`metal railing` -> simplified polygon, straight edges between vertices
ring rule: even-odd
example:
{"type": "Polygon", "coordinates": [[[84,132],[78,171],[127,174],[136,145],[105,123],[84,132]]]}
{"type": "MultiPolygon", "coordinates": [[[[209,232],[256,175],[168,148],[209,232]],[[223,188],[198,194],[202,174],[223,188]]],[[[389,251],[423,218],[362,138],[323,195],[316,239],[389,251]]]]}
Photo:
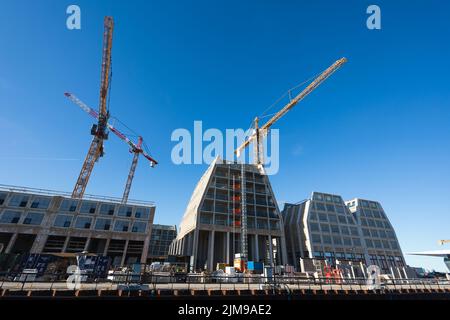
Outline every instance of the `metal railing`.
{"type": "MultiPolygon", "coordinates": [[[[274,276],[270,277],[258,276],[245,276],[241,275],[231,276],[225,276],[194,274],[180,274],[170,275],[151,273],[118,272],[109,275],[109,279],[92,274],[82,273],[77,289],[84,290],[196,290],[259,290],[263,289],[278,290],[289,293],[293,290],[335,290],[339,291],[348,290],[359,291],[366,290],[377,290],[381,292],[389,292],[407,289],[438,290],[450,290],[450,281],[443,279],[382,279],[378,286],[370,284],[365,278],[349,279],[319,278],[306,278],[295,276],[274,276]]],[[[73,281],[67,273],[51,273],[37,275],[28,273],[2,273],[0,277],[0,289],[17,290],[74,290],[73,281]]]]}

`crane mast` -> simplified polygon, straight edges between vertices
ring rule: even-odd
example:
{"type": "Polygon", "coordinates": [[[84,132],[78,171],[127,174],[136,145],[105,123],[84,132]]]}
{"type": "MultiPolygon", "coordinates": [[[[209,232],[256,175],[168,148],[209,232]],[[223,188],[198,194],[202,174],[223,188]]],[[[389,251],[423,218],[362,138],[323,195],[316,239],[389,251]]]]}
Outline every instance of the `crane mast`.
{"type": "Polygon", "coordinates": [[[137,165],[140,153],[139,150],[143,150],[141,148],[143,141],[142,137],[138,137],[138,141],[137,148],[131,151],[134,153],[132,162],[129,173],[127,179],[122,199],[122,204],[126,204],[127,203],[129,194],[137,165]]]}
{"type": "Polygon", "coordinates": [[[113,21],[112,17],[105,17],[104,22],[103,48],[102,55],[101,81],[100,90],[100,96],[98,118],[98,123],[93,125],[91,132],[93,139],[92,141],[75,186],[72,193],[72,198],[82,198],[94,166],[99,157],[102,157],[104,153],[103,146],[103,141],[108,139],[107,126],[109,115],[107,108],[107,96],[110,83],[111,59],[113,25],[113,21]]]}

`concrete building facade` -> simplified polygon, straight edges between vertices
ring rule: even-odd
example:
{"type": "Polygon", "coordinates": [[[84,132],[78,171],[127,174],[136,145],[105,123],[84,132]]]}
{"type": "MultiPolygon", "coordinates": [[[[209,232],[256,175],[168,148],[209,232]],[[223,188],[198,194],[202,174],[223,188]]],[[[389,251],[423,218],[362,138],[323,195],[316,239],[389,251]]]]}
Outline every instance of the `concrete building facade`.
{"type": "Polygon", "coordinates": [[[405,266],[405,261],[394,230],[379,202],[359,199],[344,202],[340,195],[313,192],[311,198],[296,204],[286,204],[282,212],[286,237],[288,261],[298,269],[300,268],[300,258],[307,258],[326,259],[331,265],[335,265],[337,261],[351,261],[368,265],[374,264],[379,266],[383,272],[390,272],[390,267],[401,268],[405,266]]]}
{"type": "Polygon", "coordinates": [[[233,264],[234,255],[242,252],[241,244],[242,202],[243,187],[245,187],[245,198],[247,213],[247,234],[248,260],[259,261],[264,261],[268,264],[284,264],[286,259],[284,232],[280,213],[268,178],[261,169],[254,165],[244,164],[245,176],[245,186],[241,185],[241,170],[243,165],[218,158],[210,166],[203,175],[195,188],[181,222],[178,236],[171,245],[169,253],[180,256],[190,256],[191,270],[213,270],[218,262],[233,264]]]}
{"type": "Polygon", "coordinates": [[[69,194],[46,190],[14,187],[8,186],[0,186],[0,247],[3,247],[3,253],[76,253],[84,251],[110,257],[113,266],[121,266],[136,263],[146,263],[150,242],[150,237],[155,210],[155,205],[150,202],[136,201],[130,200],[126,205],[122,205],[119,199],[85,195],[84,199],[72,199],[69,194]]]}

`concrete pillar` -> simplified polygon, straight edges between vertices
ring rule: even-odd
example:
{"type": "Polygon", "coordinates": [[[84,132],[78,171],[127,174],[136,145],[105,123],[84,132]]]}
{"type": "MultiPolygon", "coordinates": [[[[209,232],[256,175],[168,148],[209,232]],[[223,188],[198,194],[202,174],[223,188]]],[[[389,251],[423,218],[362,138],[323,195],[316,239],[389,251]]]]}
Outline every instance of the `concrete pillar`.
{"type": "Polygon", "coordinates": [[[111,239],[109,238],[107,239],[106,240],[105,247],[103,252],[103,256],[107,256],[107,252],[108,252],[110,241],[111,239]]]}
{"type": "Polygon", "coordinates": [[[70,233],[69,233],[65,240],[62,250],[62,252],[66,252],[67,247],[69,243],[70,237],[70,233]]]}
{"type": "Polygon", "coordinates": [[[207,259],[208,263],[208,267],[209,271],[213,271],[214,269],[213,262],[214,264],[214,245],[215,235],[215,231],[211,231],[209,232],[208,249],[208,257],[207,259]]]}
{"type": "Polygon", "coordinates": [[[150,235],[148,235],[145,239],[144,241],[142,254],[141,255],[140,263],[145,264],[146,264],[149,250],[150,242],[150,235]]]}
{"type": "MultiPolygon", "coordinates": [[[[283,265],[287,265],[288,264],[287,253],[286,244],[286,240],[284,236],[280,237],[278,242],[279,246],[279,250],[281,251],[281,262],[283,265]]],[[[295,266],[295,261],[294,264],[295,266]]]]}
{"type": "Polygon", "coordinates": [[[124,249],[121,261],[121,264],[120,264],[122,268],[124,266],[127,252],[127,249],[129,242],[128,238],[125,243],[124,249]]]}
{"type": "Polygon", "coordinates": [[[17,239],[18,235],[18,233],[14,233],[11,237],[10,241],[9,242],[4,251],[4,253],[10,253],[17,239]]]}
{"type": "Polygon", "coordinates": [[[194,232],[193,243],[192,253],[191,258],[192,256],[191,262],[192,260],[191,267],[191,268],[194,272],[197,268],[197,260],[198,244],[199,230],[197,229],[196,228],[194,232]]]}
{"type": "Polygon", "coordinates": [[[226,263],[229,264],[230,264],[230,232],[226,232],[226,263]]]}
{"type": "Polygon", "coordinates": [[[272,239],[271,235],[268,236],[269,246],[269,263],[272,267],[274,265],[273,256],[273,248],[272,239]]]}
{"type": "Polygon", "coordinates": [[[88,251],[91,239],[89,236],[86,240],[86,241],[83,251],[88,251]]]}
{"type": "Polygon", "coordinates": [[[259,252],[259,239],[258,234],[255,234],[255,256],[254,258],[256,262],[260,261],[259,252]]]}
{"type": "Polygon", "coordinates": [[[42,233],[42,232],[39,234],[37,234],[36,238],[30,251],[30,253],[37,254],[41,253],[43,250],[45,246],[46,241],[48,237],[48,234],[46,233],[42,233]]]}

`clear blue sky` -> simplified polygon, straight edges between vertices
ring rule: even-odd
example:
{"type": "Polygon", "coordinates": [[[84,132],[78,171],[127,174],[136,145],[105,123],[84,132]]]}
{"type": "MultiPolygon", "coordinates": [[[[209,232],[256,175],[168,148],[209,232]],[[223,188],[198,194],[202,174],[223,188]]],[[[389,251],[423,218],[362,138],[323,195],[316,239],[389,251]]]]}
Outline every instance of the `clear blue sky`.
{"type": "MultiPolygon", "coordinates": [[[[204,128],[247,128],[251,120],[288,89],[322,70],[343,55],[350,60],[346,65],[277,124],[281,138],[281,163],[279,173],[270,179],[279,202],[295,202],[307,198],[312,190],[340,194],[345,199],[360,197],[381,201],[394,226],[404,252],[438,249],[437,240],[450,238],[450,125],[450,92],[449,88],[450,60],[449,2],[443,1],[375,1],[382,9],[382,31],[370,31],[365,27],[367,1],[226,1],[162,1],[2,1],[0,7],[0,131],[2,138],[0,156],[0,183],[71,191],[90,143],[91,119],[62,95],[68,90],[96,109],[98,104],[103,17],[111,14],[115,20],[113,48],[113,77],[111,93],[111,113],[143,135],[153,154],[161,163],[156,169],[149,169],[141,158],[130,197],[157,202],[156,223],[178,224],[195,185],[205,169],[205,165],[176,166],[171,163],[170,152],[174,144],[169,138],[175,128],[192,128],[194,120],[202,120],[204,128]],[[66,7],[75,2],[82,9],[82,30],[66,30],[66,7]]],[[[96,166],[86,192],[94,194],[121,196],[131,159],[126,146],[112,135],[106,144],[106,155],[96,166]]],[[[441,258],[416,258],[405,256],[410,265],[446,270],[441,258]]]]}

